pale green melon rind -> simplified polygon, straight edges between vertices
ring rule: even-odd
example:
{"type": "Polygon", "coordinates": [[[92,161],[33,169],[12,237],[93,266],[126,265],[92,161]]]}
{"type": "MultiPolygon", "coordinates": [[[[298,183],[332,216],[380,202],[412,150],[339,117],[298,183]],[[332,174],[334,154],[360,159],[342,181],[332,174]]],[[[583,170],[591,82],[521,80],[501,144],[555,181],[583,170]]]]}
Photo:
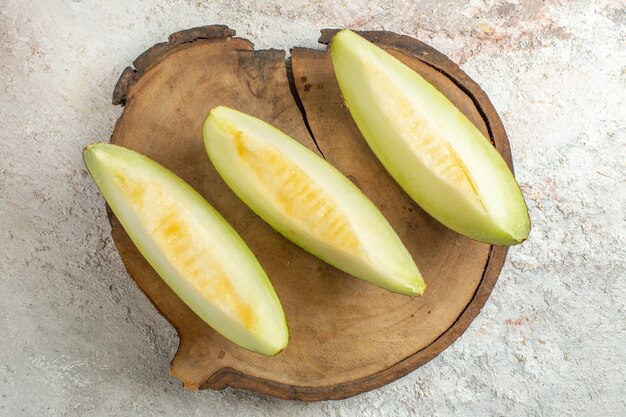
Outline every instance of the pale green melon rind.
{"type": "Polygon", "coordinates": [[[277,354],[287,346],[289,334],[283,310],[277,295],[265,272],[254,255],[238,234],[210,204],[188,184],[161,165],[138,153],[115,145],[102,143],[87,146],[83,152],[83,157],[88,170],[109,205],[137,248],[168,286],[202,319],[224,337],[249,350],[270,356],[277,354]],[[113,174],[120,171],[130,173],[135,177],[158,183],[185,208],[189,221],[193,221],[195,230],[199,230],[215,250],[215,256],[224,260],[224,266],[233,265],[237,267],[224,270],[229,276],[238,277],[233,284],[242,300],[253,307],[254,314],[260,318],[252,329],[246,329],[223,313],[190,285],[181,274],[168,263],[164,254],[154,241],[139,217],[112,180],[113,174]]]}
{"type": "Polygon", "coordinates": [[[500,154],[482,134],[446,97],[427,81],[394,57],[349,30],[342,30],[333,37],[330,48],[337,81],[347,106],[355,122],[372,150],[392,176],[414,201],[432,216],[446,226],[459,233],[479,241],[500,245],[510,245],[519,243],[526,239],[530,230],[530,223],[527,207],[518,184],[500,154]],[[423,163],[418,154],[409,147],[406,135],[398,126],[393,118],[385,117],[380,108],[380,95],[385,93],[373,79],[369,67],[384,72],[404,96],[435,124],[447,132],[450,144],[465,165],[486,211],[436,175],[423,163]]]}
{"type": "Polygon", "coordinates": [[[204,142],[209,158],[226,183],[241,200],[278,232],[307,251],[343,271],[392,291],[412,296],[421,295],[426,287],[419,271],[407,249],[381,213],[367,197],[348,179],[331,165],[308,149],[270,124],[252,116],[221,106],[211,110],[203,125],[204,142]],[[370,258],[366,260],[344,252],[315,237],[305,228],[285,215],[258,186],[253,175],[237,156],[232,137],[229,133],[232,129],[236,129],[257,140],[279,150],[292,160],[330,195],[335,199],[343,213],[347,215],[356,233],[360,236],[370,258]]]}

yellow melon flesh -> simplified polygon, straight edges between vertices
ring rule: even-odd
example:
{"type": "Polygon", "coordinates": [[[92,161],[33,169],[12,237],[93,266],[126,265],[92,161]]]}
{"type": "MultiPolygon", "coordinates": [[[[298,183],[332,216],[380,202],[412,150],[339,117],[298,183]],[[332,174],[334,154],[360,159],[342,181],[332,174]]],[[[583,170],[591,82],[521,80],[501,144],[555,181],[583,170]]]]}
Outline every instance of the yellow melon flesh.
{"type": "Polygon", "coordinates": [[[444,139],[445,135],[444,129],[436,125],[434,121],[427,118],[416,110],[416,106],[412,105],[409,97],[401,90],[394,88],[393,81],[383,72],[370,66],[372,83],[386,93],[379,95],[381,115],[390,120],[394,120],[398,129],[405,133],[408,146],[427,168],[443,181],[450,184],[463,194],[481,210],[485,210],[479,195],[465,166],[454,148],[444,139]]]}
{"type": "Polygon", "coordinates": [[[257,186],[263,189],[282,211],[287,216],[300,223],[316,237],[347,252],[357,256],[362,253],[362,249],[357,239],[354,231],[347,218],[338,208],[333,198],[318,185],[301,169],[283,153],[271,146],[259,147],[255,149],[249,149],[247,144],[255,141],[242,139],[243,133],[237,132],[234,136],[239,158],[252,172],[257,186]]]}
{"type": "Polygon", "coordinates": [[[277,296],[260,264],[236,232],[195,190],[171,172],[153,161],[137,153],[114,145],[96,144],[86,148],[84,152],[85,163],[107,202],[138,249],[159,275],[186,304],[202,319],[222,335],[244,348],[267,355],[275,355],[287,345],[288,331],[283,311],[277,296]]]}
{"type": "Polygon", "coordinates": [[[390,54],[353,32],[343,29],[333,37],[330,48],[335,74],[343,97],[352,117],[371,149],[390,174],[415,202],[444,225],[470,238],[497,245],[512,245],[524,241],[531,230],[527,207],[520,189],[505,161],[491,143],[451,101],[420,75],[390,54]]]}
{"type": "Polygon", "coordinates": [[[143,222],[151,237],[163,253],[168,261],[193,288],[205,298],[216,305],[220,305],[221,309],[247,329],[252,328],[254,318],[251,306],[241,301],[230,278],[225,275],[222,265],[213,255],[210,246],[205,243],[198,232],[199,228],[185,213],[185,209],[162,189],[157,183],[136,181],[129,176],[113,176],[115,184],[130,203],[143,222]]]}
{"type": "Polygon", "coordinates": [[[299,143],[265,122],[235,110],[220,106],[212,110],[205,121],[203,128],[205,146],[210,159],[224,180],[240,199],[276,230],[296,244],[334,266],[354,276],[399,293],[410,295],[421,295],[426,286],[415,263],[400,239],[377,208],[354,184],[332,166],[299,143]]]}

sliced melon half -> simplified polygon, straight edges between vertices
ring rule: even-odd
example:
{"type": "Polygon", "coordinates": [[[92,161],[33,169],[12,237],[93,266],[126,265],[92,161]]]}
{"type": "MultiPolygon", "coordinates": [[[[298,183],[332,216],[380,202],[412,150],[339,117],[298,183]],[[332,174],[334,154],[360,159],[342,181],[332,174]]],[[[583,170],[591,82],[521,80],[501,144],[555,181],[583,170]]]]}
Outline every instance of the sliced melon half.
{"type": "Polygon", "coordinates": [[[288,329],[281,304],[266,274],[253,254],[237,233],[215,209],[189,185],[170,171],[148,158],[133,151],[110,144],[95,144],[86,147],[83,153],[85,164],[107,202],[138,249],[161,277],[184,302],[203,320],[226,338],[247,349],[267,355],[275,355],[287,345],[288,329]]]}
{"type": "Polygon", "coordinates": [[[251,116],[226,107],[215,107],[204,121],[203,132],[205,145],[210,159],[224,180],[241,200],[277,231],[304,249],[343,271],[392,291],[413,296],[422,294],[425,288],[424,282],[410,254],[382,214],[366,196],[347,178],[323,159],[271,125],[251,116]]]}
{"type": "Polygon", "coordinates": [[[517,244],[526,239],[531,228],[527,207],[517,182],[502,157],[491,143],[453,103],[425,79],[390,54],[349,30],[342,30],[333,37],[330,48],[335,72],[345,102],[355,122],[372,150],[391,175],[416,203],[441,223],[461,234],[480,241],[501,245],[517,244]]]}

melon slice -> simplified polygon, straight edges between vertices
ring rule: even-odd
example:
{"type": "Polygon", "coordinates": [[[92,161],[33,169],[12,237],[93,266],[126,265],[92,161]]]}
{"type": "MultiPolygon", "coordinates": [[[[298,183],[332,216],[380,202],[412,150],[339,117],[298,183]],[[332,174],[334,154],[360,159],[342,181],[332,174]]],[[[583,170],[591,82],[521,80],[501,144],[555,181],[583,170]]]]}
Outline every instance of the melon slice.
{"type": "Polygon", "coordinates": [[[95,144],[86,147],[83,153],[85,164],[107,202],[138,249],[161,277],[172,289],[200,318],[225,337],[244,348],[267,355],[275,355],[287,345],[288,329],[281,304],[266,274],[254,255],[236,232],[216,210],[189,185],[170,171],[148,158],[133,151],[110,144],[95,144]]]}
{"type": "Polygon", "coordinates": [[[454,104],[425,79],[390,54],[349,30],[342,30],[333,37],[330,48],[336,77],[347,107],[365,139],[377,157],[392,176],[414,201],[439,222],[461,234],[479,241],[500,245],[510,245],[519,243],[526,239],[531,228],[527,207],[517,182],[502,157],[491,143],[454,104]]]}
{"type": "Polygon", "coordinates": [[[395,232],[377,208],[353,183],[323,159],[271,125],[249,115],[224,107],[215,107],[204,121],[203,131],[205,146],[210,159],[221,176],[238,197],[277,231],[307,251],[343,271],[392,291],[413,296],[423,294],[425,285],[420,273],[411,256],[395,232]]]}

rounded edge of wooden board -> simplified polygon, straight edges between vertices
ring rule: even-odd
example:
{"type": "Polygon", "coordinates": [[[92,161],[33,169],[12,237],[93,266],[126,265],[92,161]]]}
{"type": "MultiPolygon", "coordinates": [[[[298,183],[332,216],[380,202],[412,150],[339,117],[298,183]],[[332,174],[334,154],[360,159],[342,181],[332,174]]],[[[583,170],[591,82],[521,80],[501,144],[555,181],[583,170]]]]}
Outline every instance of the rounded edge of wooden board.
{"type": "MultiPolygon", "coordinates": [[[[305,401],[335,400],[348,398],[383,386],[408,374],[434,358],[462,335],[479,313],[486,302],[497,280],[508,251],[507,247],[491,246],[481,280],[472,298],[455,322],[432,343],[384,370],[360,379],[331,386],[313,387],[288,385],[252,376],[229,367],[220,369],[200,385],[199,389],[210,389],[219,390],[229,387],[248,390],[278,398],[305,401]]],[[[443,54],[424,43],[408,36],[384,31],[357,32],[382,47],[394,49],[414,57],[444,74],[469,96],[486,123],[490,138],[509,166],[513,171],[513,166],[508,139],[502,123],[494,107],[484,91],[454,63],[443,54]]],[[[157,44],[145,51],[132,63],[136,68],[126,67],[115,86],[112,99],[113,104],[124,105],[128,94],[132,87],[150,67],[159,62],[180,46],[201,39],[209,40],[232,38],[236,32],[223,25],[211,25],[184,30],[170,35],[167,42],[157,44]]],[[[326,45],[338,29],[323,29],[319,42],[326,45]]],[[[109,220],[113,223],[112,213],[108,210],[109,220]]]]}

